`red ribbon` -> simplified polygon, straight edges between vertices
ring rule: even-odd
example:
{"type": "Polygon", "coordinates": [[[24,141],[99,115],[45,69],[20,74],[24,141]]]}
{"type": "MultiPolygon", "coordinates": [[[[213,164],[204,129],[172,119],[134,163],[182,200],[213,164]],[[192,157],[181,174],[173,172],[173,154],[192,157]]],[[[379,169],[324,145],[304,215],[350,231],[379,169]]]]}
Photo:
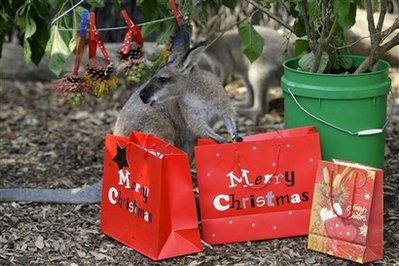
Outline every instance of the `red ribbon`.
{"type": "Polygon", "coordinates": [[[92,58],[96,56],[97,45],[98,45],[102,53],[104,58],[107,62],[109,64],[113,63],[112,62],[109,55],[99,34],[99,32],[95,25],[95,14],[94,12],[90,12],[90,19],[89,40],[89,58],[92,58]]]}
{"type": "Polygon", "coordinates": [[[80,65],[83,52],[84,45],[85,43],[85,39],[81,37],[79,37],[79,41],[78,42],[76,55],[74,68],[73,69],[73,73],[74,75],[78,75],[78,73],[80,65]]]}
{"type": "Polygon", "coordinates": [[[183,24],[183,22],[182,17],[181,17],[176,4],[175,0],[169,0],[169,5],[171,9],[175,20],[177,25],[179,26],[177,27],[181,27],[183,24]]]}
{"type": "Polygon", "coordinates": [[[130,18],[126,10],[122,10],[121,13],[128,27],[124,40],[122,44],[121,50],[120,50],[122,54],[126,54],[129,52],[132,42],[132,40],[136,42],[138,46],[142,47],[144,42],[141,32],[139,27],[133,23],[133,22],[130,18]]]}

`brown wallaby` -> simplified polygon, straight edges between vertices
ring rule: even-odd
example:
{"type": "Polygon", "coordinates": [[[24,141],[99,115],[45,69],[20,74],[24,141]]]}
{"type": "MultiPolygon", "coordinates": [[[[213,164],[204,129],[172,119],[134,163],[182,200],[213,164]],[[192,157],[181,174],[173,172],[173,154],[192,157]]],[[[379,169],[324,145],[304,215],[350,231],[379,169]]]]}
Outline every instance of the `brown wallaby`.
{"type": "Polygon", "coordinates": [[[287,40],[284,36],[273,29],[259,26],[255,26],[256,31],[264,38],[264,44],[263,51],[260,57],[252,63],[246,57],[241,51],[241,41],[237,30],[233,30],[229,31],[207,49],[199,64],[201,68],[211,70],[214,72],[228,74],[234,74],[242,77],[247,89],[247,100],[243,103],[238,104],[237,112],[245,115],[254,116],[265,114],[268,110],[267,94],[269,87],[279,85],[281,77],[283,73],[283,66],[282,66],[284,54],[291,56],[294,54],[293,43],[287,40]],[[215,67],[210,67],[215,64],[215,67]]]}
{"type": "MultiPolygon", "coordinates": [[[[128,135],[131,131],[136,130],[155,134],[184,150],[192,157],[195,142],[198,137],[208,137],[220,142],[226,142],[238,138],[235,122],[233,118],[233,111],[229,98],[220,81],[212,73],[199,69],[196,65],[200,55],[204,48],[200,47],[190,49],[189,33],[181,28],[173,40],[170,57],[166,65],[159,70],[156,75],[142,85],[139,89],[134,92],[119,114],[113,134],[128,135]],[[227,139],[213,131],[212,124],[220,120],[224,122],[231,137],[227,139]]],[[[29,201],[38,202],[87,204],[100,202],[101,193],[101,181],[93,185],[74,189],[26,189],[22,188],[10,189],[0,189],[0,201],[29,201]]]]}

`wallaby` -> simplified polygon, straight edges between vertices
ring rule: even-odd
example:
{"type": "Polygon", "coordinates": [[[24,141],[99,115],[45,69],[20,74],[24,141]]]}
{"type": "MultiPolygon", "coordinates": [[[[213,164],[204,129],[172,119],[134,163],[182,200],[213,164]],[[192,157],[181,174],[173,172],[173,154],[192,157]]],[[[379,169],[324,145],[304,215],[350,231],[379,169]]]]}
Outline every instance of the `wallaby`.
{"type": "MultiPolygon", "coordinates": [[[[119,114],[113,134],[122,135],[128,135],[131,131],[136,130],[155,134],[187,152],[192,159],[194,145],[197,138],[202,137],[208,137],[222,143],[238,139],[237,130],[233,116],[234,112],[229,98],[220,81],[216,76],[209,72],[199,69],[196,64],[204,48],[200,47],[190,49],[189,33],[181,28],[173,40],[169,60],[154,76],[133,93],[119,114]],[[212,129],[212,124],[221,119],[225,124],[231,137],[227,139],[219,135],[212,129]]],[[[101,193],[101,181],[93,185],[74,189],[0,189],[0,201],[29,201],[38,202],[87,204],[100,202],[101,193]]]]}
{"type": "Polygon", "coordinates": [[[237,30],[233,30],[229,31],[207,49],[199,63],[200,67],[218,73],[231,74],[235,74],[242,77],[247,89],[247,100],[243,103],[237,104],[237,112],[246,115],[255,116],[267,113],[268,109],[267,93],[270,86],[276,86],[280,84],[280,80],[283,73],[283,68],[282,64],[284,54],[290,56],[294,54],[293,43],[287,40],[284,36],[273,29],[259,26],[255,26],[256,31],[263,37],[264,41],[263,51],[260,57],[252,63],[246,57],[241,51],[241,41],[237,30]]]}

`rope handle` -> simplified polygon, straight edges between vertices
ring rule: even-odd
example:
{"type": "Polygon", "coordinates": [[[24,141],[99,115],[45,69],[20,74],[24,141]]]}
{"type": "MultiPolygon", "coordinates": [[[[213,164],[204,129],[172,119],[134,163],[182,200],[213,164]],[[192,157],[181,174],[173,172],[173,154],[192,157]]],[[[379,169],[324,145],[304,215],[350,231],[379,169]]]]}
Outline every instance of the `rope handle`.
{"type": "Polygon", "coordinates": [[[178,10],[177,5],[175,0],[169,0],[169,5],[175,20],[178,27],[181,27],[183,25],[183,21],[181,16],[178,10]]]}
{"type": "MultiPolygon", "coordinates": [[[[357,132],[353,132],[349,130],[342,128],[322,119],[322,118],[319,117],[313,114],[302,106],[292,92],[290,88],[288,88],[288,91],[291,96],[300,109],[313,118],[322,123],[342,132],[349,134],[353,136],[367,136],[379,134],[383,133],[383,132],[390,121],[393,113],[393,106],[391,109],[385,122],[382,127],[383,128],[372,129],[362,130],[357,132]]],[[[390,93],[393,105],[394,103],[394,97],[392,91],[390,89],[390,93]]]]}
{"type": "Polygon", "coordinates": [[[126,10],[125,9],[121,11],[121,13],[127,25],[127,29],[125,37],[121,47],[120,52],[123,54],[127,54],[129,51],[133,40],[136,42],[138,46],[142,47],[144,43],[143,37],[140,30],[139,26],[135,25],[131,19],[130,18],[126,10]]]}
{"type": "MultiPolygon", "coordinates": [[[[281,150],[281,145],[278,145],[277,156],[274,171],[271,175],[271,177],[275,175],[276,175],[279,165],[281,150]]],[[[240,171],[242,170],[240,161],[240,157],[239,153],[237,149],[235,149],[235,153],[236,157],[235,158],[236,164],[238,168],[240,171]]],[[[257,186],[248,186],[249,188],[257,190],[258,189],[262,189],[266,187],[268,183],[269,182],[263,182],[263,185],[257,186]]]]}
{"type": "MultiPolygon", "coordinates": [[[[156,149],[155,149],[157,145],[155,144],[153,144],[149,146],[147,146],[147,141],[151,135],[152,134],[146,134],[143,144],[141,146],[145,149],[146,153],[145,152],[144,158],[146,158],[150,151],[153,151],[157,153],[159,152],[162,156],[168,147],[169,148],[173,144],[168,143],[162,147],[161,151],[159,151],[156,149]]],[[[158,155],[157,157],[159,157],[158,155]]]]}
{"type": "Polygon", "coordinates": [[[103,42],[99,34],[99,32],[95,25],[96,20],[94,12],[90,12],[90,20],[89,41],[89,58],[97,57],[96,56],[97,46],[99,46],[104,58],[109,65],[113,64],[112,63],[108,51],[107,51],[103,42]]]}
{"type": "Polygon", "coordinates": [[[87,33],[87,27],[88,23],[89,13],[87,9],[83,9],[82,16],[78,32],[78,41],[76,54],[75,63],[72,72],[74,75],[78,75],[78,73],[80,66],[84,48],[86,35],[87,33]]]}

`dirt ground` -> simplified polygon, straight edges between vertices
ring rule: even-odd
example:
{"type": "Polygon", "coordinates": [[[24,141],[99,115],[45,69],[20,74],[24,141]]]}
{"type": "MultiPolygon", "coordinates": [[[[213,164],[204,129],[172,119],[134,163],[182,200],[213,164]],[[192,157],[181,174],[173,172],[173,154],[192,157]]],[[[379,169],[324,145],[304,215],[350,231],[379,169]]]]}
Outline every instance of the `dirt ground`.
{"type": "MultiPolygon", "coordinates": [[[[127,99],[131,91],[123,88],[99,101],[93,99],[78,108],[70,109],[63,104],[61,98],[52,92],[50,84],[0,80],[0,187],[35,187],[70,188],[92,183],[99,179],[102,173],[103,145],[104,134],[110,133],[118,111],[127,99]]],[[[150,265],[152,261],[129,248],[102,234],[99,229],[99,218],[100,204],[86,206],[76,205],[24,203],[0,203],[0,265],[19,265],[36,264],[59,265],[150,265]]],[[[202,253],[181,257],[160,262],[165,265],[223,265],[227,264],[250,265],[260,264],[277,265],[293,264],[298,265],[348,265],[352,263],[306,249],[307,237],[294,238],[205,247],[202,253]]],[[[396,112],[389,127],[386,150],[384,189],[384,259],[375,264],[399,264],[399,254],[397,246],[399,242],[399,114],[396,112]]],[[[251,119],[239,117],[239,129],[242,134],[249,134],[282,127],[282,115],[278,105],[274,104],[275,110],[263,118],[257,127],[251,119]]],[[[395,96],[398,96],[398,73],[396,69],[394,79],[395,96]]],[[[242,89],[233,91],[234,96],[241,97],[242,89]]],[[[279,92],[274,90],[274,98],[279,97],[279,92]]]]}

